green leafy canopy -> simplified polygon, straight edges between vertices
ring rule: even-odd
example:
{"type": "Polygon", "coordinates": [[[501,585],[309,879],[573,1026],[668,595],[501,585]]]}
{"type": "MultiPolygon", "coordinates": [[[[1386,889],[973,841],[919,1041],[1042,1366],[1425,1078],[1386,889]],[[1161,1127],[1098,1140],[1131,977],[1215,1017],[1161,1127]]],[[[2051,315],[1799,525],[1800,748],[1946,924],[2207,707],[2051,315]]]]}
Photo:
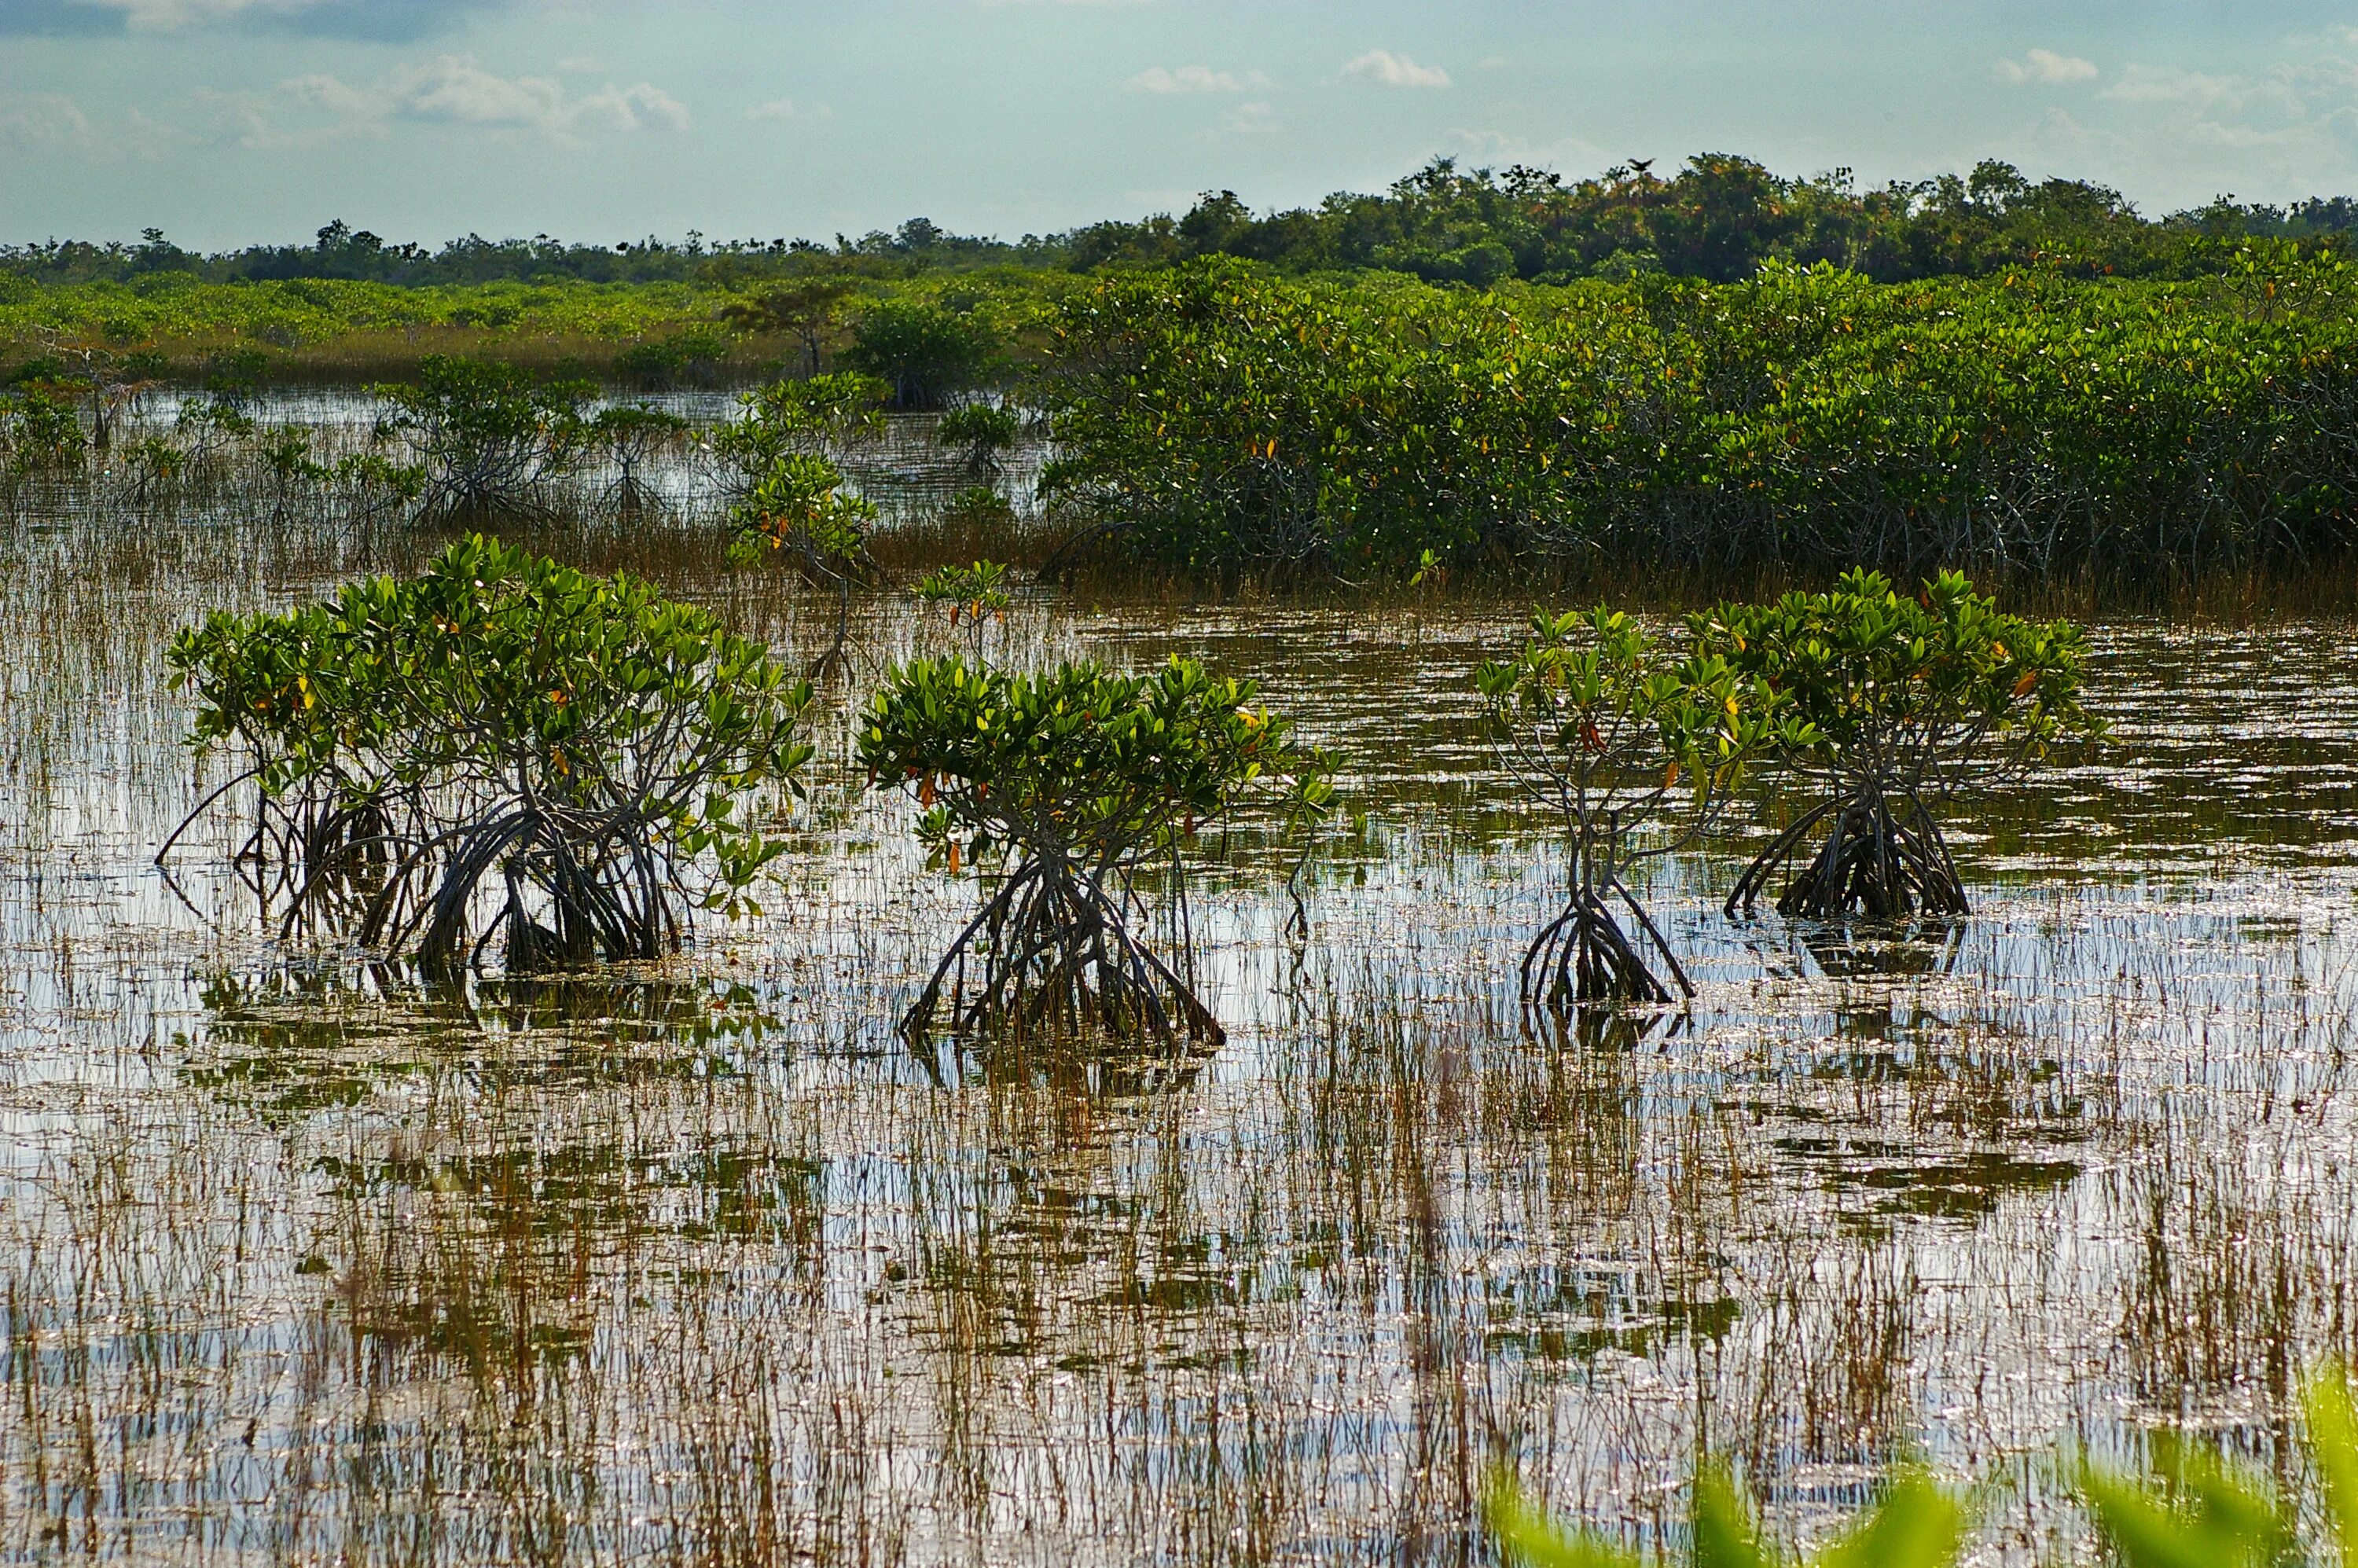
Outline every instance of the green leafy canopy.
{"type": "Polygon", "coordinates": [[[793,787],[812,750],[797,734],[811,690],[785,674],[761,645],[729,633],[708,611],[667,600],[651,585],[627,576],[596,577],[476,535],[453,545],[414,579],[381,576],[345,586],[331,601],[278,614],[215,614],[175,638],[168,663],[197,700],[191,741],[200,751],[233,740],[252,752],[265,795],[276,796],[325,780],[343,795],[429,798],[443,819],[473,823],[520,811],[600,823],[627,821],[690,855],[710,852],[719,878],[705,903],[731,905],[780,849],[734,807],[741,793],[768,784],[793,787]]]}
{"type": "Polygon", "coordinates": [[[1255,682],[1210,675],[1195,661],[1175,658],[1150,676],[1110,673],[1089,662],[1068,663],[1036,676],[949,659],[915,661],[896,669],[875,698],[860,740],[860,759],[882,786],[913,786],[929,809],[920,833],[937,847],[957,833],[972,835],[977,855],[1003,848],[1065,855],[1097,867],[1173,847],[1185,835],[1257,802],[1301,821],[1324,815],[1332,798],[1331,760],[1295,742],[1288,719],[1254,706],[1255,682]]]}
{"type": "Polygon", "coordinates": [[[1985,741],[1994,745],[1997,761],[2015,765],[2041,758],[2059,741],[2098,733],[2100,725],[2080,704],[2085,652],[2082,632],[2068,622],[2038,622],[2002,611],[1958,572],[1941,573],[1913,596],[1899,593],[1881,573],[1854,569],[1826,593],[1788,593],[1770,604],[1724,604],[1691,618],[1697,650],[1778,693],[1812,733],[1809,744],[1786,746],[1789,758],[1910,780],[1940,773],[1982,757],[1985,741]]]}
{"type": "Polygon", "coordinates": [[[1740,781],[1747,763],[1771,747],[1798,748],[1814,743],[1814,735],[1779,694],[1714,653],[1676,657],[1628,614],[1600,606],[1587,611],[1534,613],[1528,640],[1515,659],[1482,664],[1475,676],[1490,728],[1535,792],[1570,811],[1613,810],[1631,824],[1664,806],[1682,777],[1690,782],[1698,806],[1724,794],[1740,781]]]}

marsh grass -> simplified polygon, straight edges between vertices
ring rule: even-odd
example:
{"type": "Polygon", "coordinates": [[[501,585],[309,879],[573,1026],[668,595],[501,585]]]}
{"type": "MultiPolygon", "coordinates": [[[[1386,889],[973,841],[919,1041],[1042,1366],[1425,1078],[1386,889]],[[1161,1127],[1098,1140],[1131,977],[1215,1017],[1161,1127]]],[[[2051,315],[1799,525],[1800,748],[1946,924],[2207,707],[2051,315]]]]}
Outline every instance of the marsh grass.
{"type": "MultiPolygon", "coordinates": [[[[870,798],[850,756],[850,712],[878,670],[960,643],[895,589],[856,600],[849,672],[820,693],[812,785],[763,921],[703,929],[680,958],[525,989],[432,986],[330,947],[274,946],[230,878],[187,876],[179,903],[146,860],[203,788],[160,659],[168,633],[206,608],[278,609],[362,571],[411,568],[445,542],[404,525],[245,508],[136,511],[63,490],[19,501],[0,534],[0,1552],[83,1561],[1191,1563],[1480,1562],[1482,1496],[1501,1460],[1536,1502],[1637,1544],[1679,1542],[1693,1454],[1728,1453],[1777,1540],[1816,1543],[1857,1509],[1895,1454],[2002,1486],[1971,1542],[1975,1563],[2090,1561],[2094,1547],[2049,1455],[2063,1439],[2134,1465],[2158,1428],[2191,1422],[2299,1484],[2295,1370],[2355,1346],[2348,1077],[2358,986],[2348,927],[2358,633],[2322,620],[2285,632],[2100,624],[2090,678],[2116,737],[2034,800],[2000,792],[1956,849],[1984,895],[1961,929],[1863,938],[1716,912],[1736,860],[1774,827],[1773,801],[1723,859],[1675,857],[1640,891],[1698,985],[1691,1014],[1637,1009],[1524,1029],[1513,963],[1560,854],[1486,762],[1466,673],[1509,646],[1528,605],[1516,595],[1326,603],[1021,588],[1009,610],[1004,656],[1026,669],[1084,654],[1144,666],[1176,650],[1267,680],[1267,698],[1343,754],[1352,809],[1314,861],[1309,934],[1288,940],[1283,847],[1247,838],[1197,892],[1204,979],[1229,1043],[1180,1062],[949,1051],[936,1082],[892,1026],[971,897],[920,871],[903,805],[870,798]]],[[[638,570],[791,656],[831,633],[833,600],[727,564],[688,520],[589,521],[512,535],[591,571],[638,570]]]]}

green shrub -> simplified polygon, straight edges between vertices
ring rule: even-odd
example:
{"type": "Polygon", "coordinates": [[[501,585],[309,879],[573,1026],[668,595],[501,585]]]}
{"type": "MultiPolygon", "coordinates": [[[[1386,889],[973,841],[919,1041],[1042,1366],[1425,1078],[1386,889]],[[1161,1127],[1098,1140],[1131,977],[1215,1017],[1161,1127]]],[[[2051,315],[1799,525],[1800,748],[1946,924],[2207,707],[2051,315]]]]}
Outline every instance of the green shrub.
{"type": "Polygon", "coordinates": [[[1407,574],[1429,553],[1448,566],[1880,568],[1916,575],[1949,567],[2134,579],[2310,557],[2358,541],[2358,452],[2341,435],[2358,416],[2358,319],[2320,285],[2311,309],[2248,310],[2194,286],[2071,286],[2035,274],[1882,287],[1830,268],[1767,267],[1754,281],[1721,286],[1650,277],[1500,297],[1383,280],[1296,281],[1227,260],[1105,278],[1057,306],[1033,399],[1054,416],[1059,458],[1044,480],[1130,553],[1193,568],[1286,570],[1329,578],[1407,574]]]}
{"type": "Polygon", "coordinates": [[[1524,952],[1520,976],[1525,1002],[1670,1001],[1671,994],[1613,912],[1616,902],[1629,912],[1684,995],[1693,988],[1672,951],[1624,879],[1635,864],[1693,845],[1724,807],[1748,762],[1773,744],[1798,750],[1813,739],[1768,690],[1714,654],[1681,658],[1666,651],[1630,616],[1601,607],[1586,611],[1534,615],[1530,639],[1514,660],[1485,663],[1475,674],[1491,738],[1527,793],[1560,822],[1569,853],[1566,902],[1524,952]]]}
{"type": "Polygon", "coordinates": [[[1572,440],[1552,418],[1536,419],[1535,397],[1557,406],[1593,396],[1582,422],[1611,418],[1617,400],[1602,379],[1568,365],[1529,364],[1527,379],[1509,379],[1461,333],[1445,349],[1425,350],[1378,296],[1277,283],[1238,264],[1223,262],[1110,279],[1063,305],[1052,327],[1051,360],[1035,395],[1053,418],[1059,457],[1043,476],[1042,491],[1090,515],[1141,556],[1200,569],[1274,568],[1318,576],[1405,575],[1427,556],[1459,560],[1572,534],[1578,496],[1533,447],[1572,440]]]}
{"type": "Polygon", "coordinates": [[[949,628],[955,632],[963,624],[968,633],[973,656],[980,660],[986,627],[994,624],[1003,626],[1011,600],[1004,586],[1008,568],[1001,563],[979,560],[966,566],[943,566],[927,574],[912,588],[913,596],[925,604],[946,607],[949,628]]]}
{"type": "Polygon", "coordinates": [[[729,352],[728,336],[714,328],[697,328],[635,343],[615,354],[614,366],[617,375],[641,391],[663,392],[686,384],[702,384],[709,382],[729,352]]]}
{"type": "Polygon", "coordinates": [[[996,472],[1001,467],[1001,456],[1017,443],[1022,434],[1022,419],[1013,408],[996,404],[972,403],[943,415],[936,427],[937,443],[957,449],[962,466],[974,474],[996,472]]]}
{"type": "Polygon", "coordinates": [[[407,438],[423,467],[425,511],[437,518],[531,514],[544,511],[547,483],[568,469],[580,449],[584,427],[581,408],[594,389],[581,382],[546,383],[514,364],[431,354],[421,361],[416,384],[379,384],[371,390],[392,407],[381,428],[407,438]]]}
{"type": "Polygon", "coordinates": [[[2099,728],[2079,701],[2084,651],[2079,629],[2065,622],[2038,623],[2001,612],[1960,574],[1944,572],[1908,597],[1876,572],[1851,571],[1829,593],[1789,593],[1772,604],[1725,605],[1691,618],[1699,650],[1779,693],[1807,728],[1802,743],[1787,741],[1781,755],[1821,798],[1755,859],[1726,902],[1729,913],[1750,908],[1761,890],[1823,822],[1828,827],[1820,849],[1779,897],[1781,914],[1823,918],[1855,914],[1877,919],[1965,914],[1969,903],[1932,807],[1970,784],[2030,766],[2067,737],[2093,735],[2099,728]]]}
{"type": "Polygon", "coordinates": [[[507,968],[517,973],[593,959],[654,958],[677,945],[688,909],[742,909],[760,870],[780,851],[740,799],[761,786],[792,787],[811,750],[797,735],[810,689],[786,676],[760,646],[728,634],[707,611],[665,600],[651,586],[626,577],[595,578],[477,535],[452,546],[416,579],[377,578],[346,586],[333,601],[283,614],[215,615],[175,639],[168,662],[198,702],[191,739],[200,751],[232,742],[246,754],[262,793],[262,818],[238,860],[268,869],[264,895],[283,899],[282,931],[330,927],[363,946],[412,955],[438,970],[471,963],[503,936],[507,968]]]}
{"type": "Polygon", "coordinates": [[[1003,617],[1011,600],[1003,587],[1007,569],[1003,563],[978,561],[968,566],[944,566],[925,576],[911,590],[920,601],[948,606],[951,626],[957,625],[961,618],[975,622],[988,616],[1003,617]]]}
{"type": "MultiPolygon", "coordinates": [[[[1887,1483],[1878,1506],[1812,1561],[1814,1568],[1953,1568],[1962,1553],[1964,1515],[1957,1502],[1919,1470],[1903,1470],[1887,1483]]],[[[1508,1568],[1642,1568],[1642,1558],[1594,1533],[1563,1530],[1524,1503],[1503,1483],[1493,1490],[1487,1508],[1490,1527],[1508,1568]]],[[[1691,1549],[1685,1559],[1696,1568],[1776,1568],[1789,1560],[1761,1541],[1748,1509],[1724,1465],[1709,1460],[1698,1466],[1692,1487],[1691,1549]]]]}
{"type": "Polygon", "coordinates": [[[25,359],[13,368],[6,378],[6,384],[22,387],[36,387],[74,380],[73,371],[63,359],[54,354],[38,354],[25,359]]]}
{"type": "Polygon", "coordinates": [[[1168,1045],[1221,1039],[1220,1024],[1195,992],[1184,916],[1167,957],[1133,928],[1152,879],[1167,879],[1168,899],[1184,909],[1184,867],[1203,832],[1255,808],[1276,812],[1296,832],[1327,809],[1331,763],[1295,742],[1287,720],[1255,707],[1253,682],[1213,677],[1193,661],[1174,659],[1152,676],[1117,675],[1085,661],[1031,676],[952,659],[914,661],[892,671],[860,734],[860,756],[878,788],[909,788],[925,809],[917,835],[955,876],[964,863],[1003,869],[994,890],[945,954],[903,1022],[912,1039],[929,1031],[948,985],[953,1033],[1079,1025],[1168,1045]],[[969,994],[963,984],[969,957],[981,972],[969,994]]]}
{"type": "Polygon", "coordinates": [[[243,406],[254,397],[269,370],[271,356],[264,350],[248,347],[223,349],[208,357],[202,380],[203,389],[218,399],[243,406]]]}
{"type": "Polygon", "coordinates": [[[330,471],[330,481],[343,490],[354,512],[362,517],[396,513],[414,504],[424,490],[424,472],[416,465],[399,463],[377,452],[350,453],[339,459],[330,471]]]}
{"type": "Polygon", "coordinates": [[[730,514],[733,554],[741,560],[756,560],[773,551],[783,551],[814,579],[832,584],[855,573],[866,557],[866,528],[874,517],[874,507],[863,498],[843,491],[844,478],[833,461],[816,453],[790,452],[781,456],[730,514]]]}
{"type": "Polygon", "coordinates": [[[957,394],[974,386],[985,376],[999,349],[994,334],[979,318],[924,300],[886,299],[868,307],[854,325],[851,342],[840,358],[845,364],[880,378],[891,387],[892,406],[901,408],[937,408],[957,394]]]}
{"type": "Polygon", "coordinates": [[[722,492],[732,500],[742,499],[770,475],[781,459],[796,454],[813,454],[879,430],[890,388],[873,377],[853,373],[838,373],[800,381],[782,381],[739,395],[740,417],[718,429],[710,438],[710,451],[720,466],[722,492]]]}
{"type": "Polygon", "coordinates": [[[131,496],[135,504],[145,505],[171,494],[177,490],[188,468],[188,455],[171,441],[159,437],[146,437],[129,443],[121,452],[122,466],[131,479],[131,496]]]}
{"type": "Polygon", "coordinates": [[[49,389],[36,388],[0,397],[0,454],[14,471],[44,470],[53,471],[79,468],[87,457],[88,439],[74,403],[49,389]]]}
{"type": "Polygon", "coordinates": [[[634,514],[644,505],[646,492],[638,473],[640,467],[662,452],[682,449],[687,444],[693,428],[687,420],[676,413],[643,403],[605,407],[589,421],[583,435],[585,444],[614,463],[619,471],[615,490],[624,514],[634,514]]]}

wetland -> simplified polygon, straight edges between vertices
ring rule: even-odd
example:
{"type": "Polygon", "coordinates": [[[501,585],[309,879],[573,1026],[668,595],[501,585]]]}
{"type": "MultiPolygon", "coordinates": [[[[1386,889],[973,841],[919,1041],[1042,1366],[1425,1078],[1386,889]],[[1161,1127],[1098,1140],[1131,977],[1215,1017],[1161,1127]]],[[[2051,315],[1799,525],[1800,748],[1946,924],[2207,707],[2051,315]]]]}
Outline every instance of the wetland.
{"type": "MultiPolygon", "coordinates": [[[[2358,1339],[2352,899],[2358,891],[2358,626],[2330,618],[2232,626],[2113,615],[2088,622],[2083,701],[2110,734],[1975,796],[1946,826],[1972,914],[1891,927],[1724,912],[1727,891],[1798,803],[1754,791],[1723,836],[1650,863],[1639,892],[1695,993],[1686,1005],[1532,1012],[1516,963],[1564,878],[1563,841],[1485,742],[1474,668],[1513,650],[1530,605],[1475,593],[1340,601],[1096,579],[1014,586],[990,635],[1018,668],[1083,655],[1138,670],[1180,654],[1244,677],[1336,762],[1336,805],[1297,881],[1292,848],[1248,831],[1191,889],[1193,981],[1225,1037],[1146,1050],[903,1036],[902,1016],[973,910],[972,881],[928,870],[912,799],[870,790],[858,757],[866,696],[893,664],[962,644],[885,578],[844,591],[736,565],[684,504],[519,526],[508,536],[587,571],[631,570],[795,662],[842,646],[804,720],[806,794],[782,810],[759,914],[700,917],[677,956],[525,977],[487,968],[438,979],[324,940],[282,941],[233,860],[243,824],[204,817],[160,868],[157,849],[233,763],[193,757],[165,649],[209,610],[287,610],[370,573],[421,571],[450,535],[398,519],[223,503],[144,506],[63,479],[18,484],[0,546],[0,1552],[14,1559],[201,1562],[1449,1563],[1488,1561],[1483,1499],[1500,1462],[1535,1502],[1638,1544],[1679,1542],[1695,1455],[1733,1456],[1781,1538],[1823,1541],[1908,1456],[1978,1498],[1970,1562],[2095,1562],[2062,1454],[2141,1463],[2158,1433],[2197,1432],[2305,1496],[2300,1380],[2358,1339]]],[[[920,417],[897,416],[842,460],[873,506],[877,557],[914,559],[966,483],[920,417]]],[[[363,422],[348,399],[313,396],[287,411],[335,439],[363,422]]],[[[1026,495],[1044,453],[1030,441],[998,482],[1026,495]]],[[[693,489],[685,459],[650,470],[659,501],[693,489]]]]}

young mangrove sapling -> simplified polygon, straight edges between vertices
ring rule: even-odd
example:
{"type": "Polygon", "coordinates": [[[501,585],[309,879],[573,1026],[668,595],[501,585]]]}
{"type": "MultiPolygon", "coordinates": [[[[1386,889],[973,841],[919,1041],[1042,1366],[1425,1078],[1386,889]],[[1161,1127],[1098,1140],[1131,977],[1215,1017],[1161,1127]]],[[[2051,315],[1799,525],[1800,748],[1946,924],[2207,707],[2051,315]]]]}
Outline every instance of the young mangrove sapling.
{"type": "Polygon", "coordinates": [[[962,406],[942,416],[936,427],[936,442],[957,450],[962,468],[978,476],[1000,472],[1002,454],[1015,446],[1022,435],[1022,422],[1015,409],[1003,405],[978,402],[962,406]]]}
{"type": "Polygon", "coordinates": [[[1087,661],[1027,676],[955,658],[916,661],[895,669],[873,702],[859,747],[878,788],[910,788],[925,808],[917,834],[953,875],[967,862],[998,871],[996,886],[944,955],[903,1023],[912,1039],[927,1033],[948,987],[953,1032],[1056,1025],[1087,1026],[1175,1047],[1184,1040],[1217,1044],[1223,1031],[1192,985],[1184,871],[1206,832],[1253,809],[1275,815],[1285,832],[1299,834],[1325,811],[1332,798],[1330,761],[1296,742],[1287,720],[1254,706],[1255,683],[1210,676],[1195,661],[1175,658],[1153,675],[1113,675],[1087,661]],[[1165,957],[1143,937],[1151,881],[1168,888],[1178,950],[1165,957]],[[969,959],[980,969],[978,985],[966,987],[969,959]]]}
{"type": "MultiPolygon", "coordinates": [[[[510,973],[607,959],[654,958],[676,946],[690,909],[745,909],[755,877],[780,849],[740,806],[749,791],[795,784],[811,750],[797,735],[810,687],[786,676],[759,645],[728,633],[708,611],[665,600],[649,584],[623,576],[599,579],[476,535],[453,546],[416,579],[375,579],[347,585],[332,601],[281,614],[215,615],[176,638],[168,661],[198,701],[192,741],[200,750],[233,742],[246,753],[261,794],[257,826],[235,853],[269,908],[283,894],[279,932],[330,928],[363,946],[446,969],[474,962],[503,935],[510,973]]],[[[189,815],[191,820],[231,793],[227,785],[189,815]]]]}
{"type": "Polygon", "coordinates": [[[1960,573],[1942,573],[1914,596],[1899,594],[1881,574],[1854,569],[1828,593],[1789,593],[1771,604],[1725,605],[1692,619],[1699,648],[1780,693],[1808,727],[1805,743],[1780,742],[1782,760],[1812,784],[1818,801],[1755,858],[1726,901],[1730,914],[1747,909],[1822,824],[1827,832],[1816,853],[1783,889],[1776,907],[1790,917],[1892,919],[1964,914],[1970,910],[1958,871],[1933,809],[1969,785],[2020,771],[2045,758],[2059,741],[2100,731],[2080,703],[2083,646],[2080,630],[2067,622],[2036,622],[2001,612],[1960,573]]]}
{"type": "Polygon", "coordinates": [[[692,429],[687,419],[676,413],[643,401],[606,407],[589,422],[584,434],[587,444],[602,452],[615,464],[619,473],[612,492],[622,516],[634,518],[644,510],[649,492],[639,474],[640,468],[658,455],[686,446],[692,429]]]}
{"type": "Polygon", "coordinates": [[[379,424],[382,432],[406,437],[424,472],[424,511],[429,519],[539,514],[546,511],[544,492],[578,457],[587,427],[580,410],[596,388],[583,381],[543,382],[524,368],[504,362],[430,354],[420,360],[416,384],[380,384],[371,390],[390,406],[379,424]]]}
{"type": "Polygon", "coordinates": [[[811,666],[814,679],[830,671],[840,658],[848,634],[850,588],[870,565],[865,533],[875,514],[871,503],[844,489],[844,477],[826,449],[881,427],[886,387],[863,374],[841,373],[776,384],[740,397],[743,416],[714,435],[710,451],[720,466],[721,492],[730,498],[730,553],[742,561],[781,553],[814,585],[836,590],[838,613],[833,643],[811,666]]]}
{"type": "Polygon", "coordinates": [[[946,565],[927,574],[912,588],[913,596],[925,604],[946,608],[949,627],[956,632],[963,623],[976,661],[982,659],[985,630],[993,623],[1003,626],[1011,600],[1004,586],[1008,568],[1003,563],[979,560],[968,566],[946,565]]]}
{"type": "Polygon", "coordinates": [[[1494,743],[1527,792],[1561,822],[1568,853],[1566,902],[1527,947],[1520,973],[1525,1002],[1670,1001],[1670,991],[1615,911],[1626,907],[1682,993],[1692,995],[1693,984],[1627,881],[1633,863],[1694,845],[1723,808],[1746,763],[1773,741],[1802,745],[1808,733],[1767,691],[1714,655],[1676,660],[1628,614],[1599,609],[1534,616],[1530,639],[1514,660],[1483,664],[1475,676],[1494,743]]]}

